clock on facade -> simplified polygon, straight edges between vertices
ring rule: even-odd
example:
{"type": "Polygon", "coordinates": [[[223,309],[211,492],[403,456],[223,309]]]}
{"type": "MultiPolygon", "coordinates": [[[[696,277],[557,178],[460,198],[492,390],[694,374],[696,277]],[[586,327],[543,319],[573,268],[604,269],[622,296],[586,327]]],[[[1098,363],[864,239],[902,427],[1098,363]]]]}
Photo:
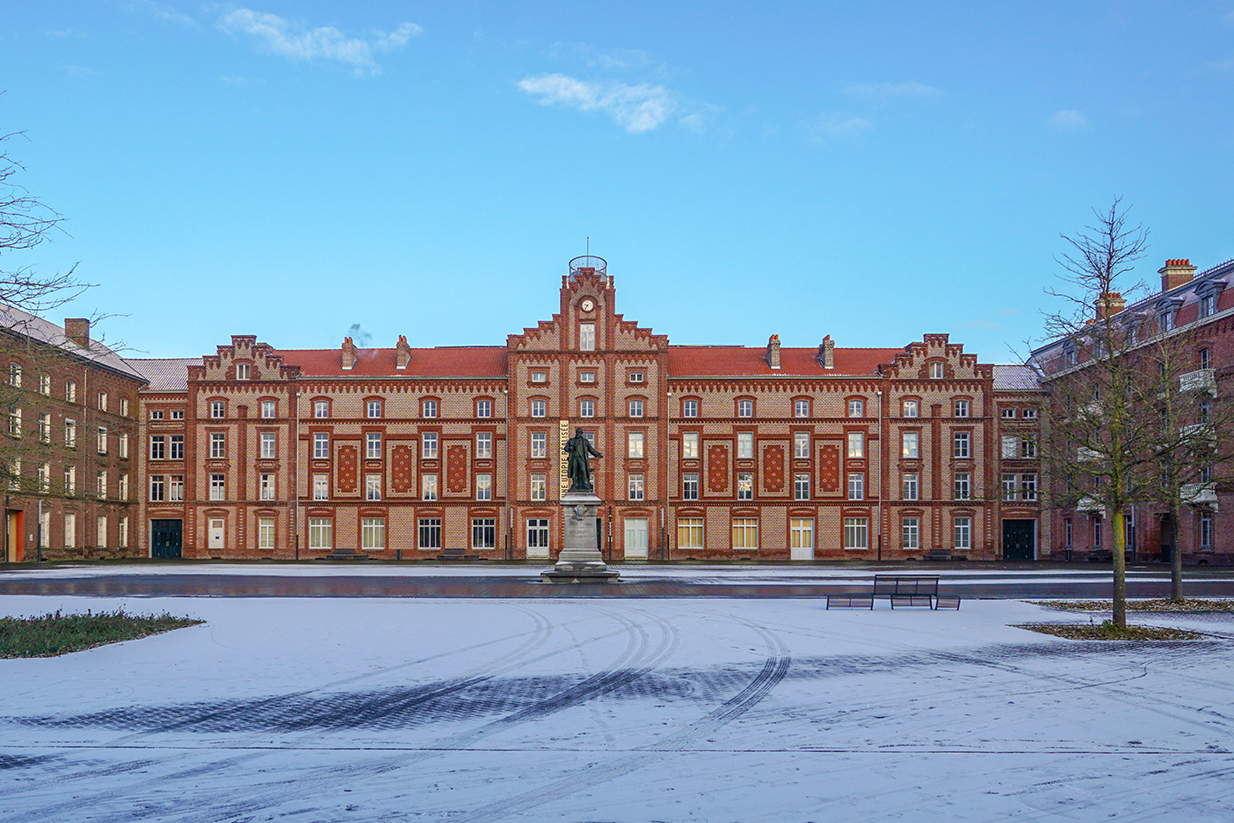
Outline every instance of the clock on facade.
{"type": "Polygon", "coordinates": [[[593,301],[589,298],[582,300],[581,306],[582,310],[586,312],[592,311],[595,305],[593,301]]]}

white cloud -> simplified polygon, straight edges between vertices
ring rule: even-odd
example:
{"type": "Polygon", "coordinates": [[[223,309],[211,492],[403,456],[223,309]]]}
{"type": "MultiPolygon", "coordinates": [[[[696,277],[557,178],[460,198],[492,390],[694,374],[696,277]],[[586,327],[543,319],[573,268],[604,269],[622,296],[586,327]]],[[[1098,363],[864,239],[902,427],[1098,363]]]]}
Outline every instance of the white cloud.
{"type": "Polygon", "coordinates": [[[825,112],[805,122],[806,129],[810,132],[815,142],[822,142],[826,140],[858,140],[873,127],[873,123],[865,118],[841,112],[825,112]]]}
{"type": "Polygon", "coordinates": [[[1080,110],[1061,110],[1053,113],[1047,120],[1047,125],[1052,129],[1058,132],[1075,132],[1087,130],[1089,126],[1089,121],[1080,110]]]}
{"type": "Polygon", "coordinates": [[[590,83],[557,73],[524,78],[516,85],[525,92],[538,97],[541,105],[561,105],[583,111],[603,111],[630,133],[641,133],[655,129],[668,119],[677,108],[677,103],[672,92],[662,87],[645,84],[631,85],[618,82],[590,83]]]}
{"type": "Polygon", "coordinates": [[[843,89],[843,93],[856,97],[879,99],[900,98],[935,98],[943,96],[944,92],[939,89],[920,82],[912,81],[901,83],[852,84],[843,89]]]}
{"type": "Polygon", "coordinates": [[[346,35],[338,29],[330,26],[311,28],[290,22],[276,15],[238,8],[225,16],[218,22],[221,29],[234,35],[245,35],[255,40],[266,50],[294,61],[322,59],[334,61],[352,66],[357,73],[379,74],[381,69],[373,57],[375,51],[389,51],[404,46],[410,38],[420,33],[422,28],[406,21],[391,33],[374,32],[370,39],[346,35]]]}
{"type": "Polygon", "coordinates": [[[140,10],[162,21],[191,28],[199,28],[199,24],[191,17],[173,9],[167,9],[150,0],[134,0],[125,7],[129,12],[140,10]]]}

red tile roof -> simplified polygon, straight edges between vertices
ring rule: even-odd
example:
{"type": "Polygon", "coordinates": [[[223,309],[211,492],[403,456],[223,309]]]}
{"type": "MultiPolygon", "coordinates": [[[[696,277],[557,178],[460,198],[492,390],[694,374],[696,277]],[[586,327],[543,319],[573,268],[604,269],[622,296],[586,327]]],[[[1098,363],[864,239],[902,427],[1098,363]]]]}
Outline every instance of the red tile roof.
{"type": "Polygon", "coordinates": [[[735,346],[669,346],[669,377],[717,376],[798,375],[816,376],[834,374],[857,375],[872,375],[879,365],[893,362],[897,354],[903,353],[904,348],[835,348],[834,353],[834,369],[824,369],[818,358],[818,350],[814,348],[780,348],[781,369],[773,370],[766,361],[766,349],[735,346]]]}
{"type": "Polygon", "coordinates": [[[405,370],[396,369],[396,349],[357,349],[358,360],[351,370],[342,370],[342,354],[339,348],[320,350],[295,350],[277,349],[276,353],[282,355],[284,362],[299,367],[303,376],[326,376],[375,377],[396,376],[419,377],[486,377],[505,376],[507,368],[507,349],[503,347],[439,347],[437,348],[411,348],[411,361],[405,370]]]}

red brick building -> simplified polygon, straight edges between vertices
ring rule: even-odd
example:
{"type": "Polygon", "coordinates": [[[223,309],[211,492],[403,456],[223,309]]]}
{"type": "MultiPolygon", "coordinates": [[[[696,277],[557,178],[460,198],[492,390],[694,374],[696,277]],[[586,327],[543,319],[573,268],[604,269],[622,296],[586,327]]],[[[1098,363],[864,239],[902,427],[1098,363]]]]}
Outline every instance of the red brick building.
{"type": "Polygon", "coordinates": [[[599,451],[596,492],[605,502],[598,528],[609,559],[764,559],[919,558],[930,554],[985,559],[1036,556],[1040,545],[1036,455],[1019,443],[1033,441],[1041,395],[1027,368],[985,364],[943,335],[931,334],[900,348],[847,349],[823,335],[818,348],[785,348],[773,334],[765,347],[679,346],[617,313],[615,286],[601,258],[579,258],[562,279],[557,313],[497,346],[412,349],[402,337],[393,348],[359,348],[349,339],[333,350],[278,349],[241,334],[202,359],[129,361],[149,382],[140,394],[137,555],[299,559],[357,552],[387,558],[431,558],[455,550],[491,559],[549,559],[560,549],[564,440],[580,427],[599,451]]]}

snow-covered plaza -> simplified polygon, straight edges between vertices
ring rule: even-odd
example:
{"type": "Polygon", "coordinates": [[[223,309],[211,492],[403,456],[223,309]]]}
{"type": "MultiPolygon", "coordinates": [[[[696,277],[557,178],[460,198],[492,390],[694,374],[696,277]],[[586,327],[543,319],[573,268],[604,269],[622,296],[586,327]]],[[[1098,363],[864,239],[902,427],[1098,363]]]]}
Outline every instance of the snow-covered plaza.
{"type": "Polygon", "coordinates": [[[1138,616],[1136,621],[1197,629],[1207,640],[1156,644],[1084,643],[1028,632],[1010,624],[1090,620],[1017,601],[966,600],[959,611],[900,609],[826,611],[820,601],[683,599],[131,598],[8,596],[0,598],[0,615],[124,609],[199,617],[205,625],[56,658],[0,660],[0,821],[24,821],[778,821],[1234,820],[1234,619],[1230,615],[1138,616]]]}

